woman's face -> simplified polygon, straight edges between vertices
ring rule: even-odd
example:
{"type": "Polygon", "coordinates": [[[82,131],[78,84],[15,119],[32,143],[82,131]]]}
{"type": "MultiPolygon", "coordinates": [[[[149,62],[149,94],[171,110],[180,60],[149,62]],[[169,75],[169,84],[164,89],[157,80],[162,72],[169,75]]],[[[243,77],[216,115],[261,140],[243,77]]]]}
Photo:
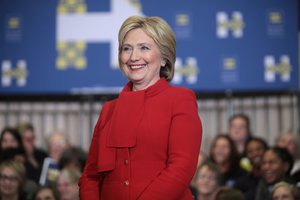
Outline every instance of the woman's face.
{"type": "Polygon", "coordinates": [[[239,117],[237,117],[231,121],[230,127],[229,134],[231,138],[234,142],[242,142],[246,141],[247,137],[248,137],[247,126],[246,122],[243,118],[239,117]]]}
{"type": "Polygon", "coordinates": [[[280,187],[279,187],[274,191],[272,196],[272,200],[294,200],[294,198],[288,188],[282,186],[280,187]]]}
{"type": "Polygon", "coordinates": [[[260,167],[262,160],[263,155],[265,151],[264,147],[261,142],[259,142],[254,140],[248,143],[250,144],[247,145],[246,152],[247,156],[249,159],[251,163],[254,167],[260,167]]]}
{"type": "Polygon", "coordinates": [[[5,167],[1,170],[0,175],[0,194],[2,194],[6,196],[9,196],[17,194],[19,189],[20,183],[17,176],[16,172],[12,169],[7,167],[5,167]]]}
{"type": "Polygon", "coordinates": [[[223,164],[227,162],[229,158],[230,152],[231,151],[230,148],[229,142],[224,138],[220,138],[218,139],[217,139],[213,148],[213,152],[212,150],[214,161],[218,164],[223,164]]]}
{"type": "Polygon", "coordinates": [[[61,174],[58,178],[57,184],[58,192],[59,190],[61,200],[74,200],[78,199],[79,195],[79,188],[77,184],[78,183],[71,183],[71,181],[66,177],[62,175],[61,174]]]}
{"type": "Polygon", "coordinates": [[[16,139],[10,132],[5,132],[4,131],[3,136],[1,143],[1,148],[4,149],[11,148],[15,148],[19,147],[18,141],[16,139]]]}
{"type": "Polygon", "coordinates": [[[288,167],[287,164],[284,163],[275,152],[271,150],[267,150],[264,154],[263,158],[262,163],[261,169],[263,178],[268,185],[273,184],[283,180],[284,177],[288,167]]]}
{"type": "Polygon", "coordinates": [[[213,193],[218,188],[218,184],[216,175],[208,166],[204,165],[198,172],[196,181],[197,191],[202,195],[209,195],[213,193]]]}
{"type": "Polygon", "coordinates": [[[296,143],[296,138],[291,134],[284,134],[284,136],[283,134],[279,140],[278,139],[277,146],[282,148],[286,148],[293,157],[297,156],[296,155],[296,148],[297,150],[296,143]]]}
{"type": "Polygon", "coordinates": [[[125,36],[120,54],[121,68],[122,71],[128,79],[132,82],[134,87],[138,85],[142,86],[142,89],[146,89],[147,87],[152,85],[160,79],[160,68],[165,65],[165,63],[161,56],[160,50],[152,38],[147,35],[141,28],[137,28],[130,31],[125,36]]]}
{"type": "Polygon", "coordinates": [[[45,189],[40,190],[36,196],[35,200],[55,200],[54,194],[53,193],[49,188],[45,188],[45,189]]]}

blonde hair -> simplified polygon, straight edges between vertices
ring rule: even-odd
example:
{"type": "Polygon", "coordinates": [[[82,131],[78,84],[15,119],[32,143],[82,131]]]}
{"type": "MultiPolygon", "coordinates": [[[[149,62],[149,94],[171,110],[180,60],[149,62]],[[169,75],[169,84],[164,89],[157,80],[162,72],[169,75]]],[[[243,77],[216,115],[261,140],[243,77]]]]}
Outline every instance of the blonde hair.
{"type": "Polygon", "coordinates": [[[3,162],[0,164],[0,172],[1,174],[4,168],[8,168],[14,170],[19,183],[19,190],[21,190],[25,183],[26,179],[26,171],[24,165],[20,162],[12,160],[8,160],[3,162]]]}
{"type": "Polygon", "coordinates": [[[276,190],[281,187],[283,187],[287,189],[293,197],[295,200],[299,200],[300,198],[300,193],[296,186],[293,185],[289,183],[282,181],[274,185],[273,189],[272,190],[271,196],[273,197],[273,194],[274,196],[276,190]]]}
{"type": "Polygon", "coordinates": [[[167,81],[172,81],[174,74],[174,68],[176,57],[176,40],[175,35],[173,31],[166,21],[159,17],[151,17],[131,16],[124,21],[119,31],[118,39],[119,43],[119,65],[121,65],[120,56],[122,49],[123,42],[125,37],[128,32],[134,29],[140,28],[144,30],[146,34],[154,40],[159,49],[163,59],[166,61],[166,65],[160,69],[160,77],[165,77],[167,81]]]}

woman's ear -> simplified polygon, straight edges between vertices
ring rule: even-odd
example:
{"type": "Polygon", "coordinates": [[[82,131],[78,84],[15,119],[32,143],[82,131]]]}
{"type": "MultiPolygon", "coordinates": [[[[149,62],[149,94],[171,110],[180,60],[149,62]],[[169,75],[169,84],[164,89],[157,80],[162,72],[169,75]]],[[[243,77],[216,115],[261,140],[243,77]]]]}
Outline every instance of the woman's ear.
{"type": "Polygon", "coordinates": [[[161,62],[161,67],[165,67],[166,63],[166,59],[162,59],[161,62]]]}

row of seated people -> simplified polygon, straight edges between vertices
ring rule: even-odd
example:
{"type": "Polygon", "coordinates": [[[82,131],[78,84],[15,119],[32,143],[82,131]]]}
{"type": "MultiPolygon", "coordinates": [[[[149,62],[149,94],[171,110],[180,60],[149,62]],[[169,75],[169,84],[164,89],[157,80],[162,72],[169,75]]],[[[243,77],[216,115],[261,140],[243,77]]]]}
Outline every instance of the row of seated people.
{"type": "MultiPolygon", "coordinates": [[[[191,188],[196,199],[226,199],[226,195],[231,199],[238,199],[239,192],[244,199],[249,200],[272,199],[272,189],[276,183],[283,181],[288,184],[299,187],[299,175],[300,163],[297,157],[297,138],[295,134],[288,132],[281,135],[276,142],[276,147],[269,148],[267,143],[261,138],[254,137],[250,130],[250,120],[245,114],[236,114],[230,118],[228,134],[220,134],[215,137],[212,143],[208,156],[201,152],[199,159],[199,166],[191,183],[191,188]],[[203,187],[203,180],[212,180],[212,176],[202,176],[200,172],[207,162],[217,166],[217,170],[215,174],[217,189],[204,189],[211,184],[205,182],[203,187]],[[235,198],[229,196],[234,194],[238,195],[235,198]],[[211,191],[206,192],[200,189],[211,191]]],[[[37,199],[36,194],[38,190],[54,197],[58,195],[62,199],[69,200],[74,200],[78,199],[78,188],[77,183],[85,164],[87,154],[80,147],[71,147],[63,134],[59,133],[53,133],[47,139],[48,147],[46,151],[36,148],[35,143],[35,138],[34,127],[29,124],[21,124],[14,128],[4,128],[0,136],[0,164],[13,160],[22,163],[27,178],[19,186],[17,194],[19,199],[24,195],[26,200],[37,199]]],[[[3,174],[0,166],[0,199],[4,199],[5,192],[1,189],[2,180],[9,180],[9,176],[3,172],[3,174]]]]}

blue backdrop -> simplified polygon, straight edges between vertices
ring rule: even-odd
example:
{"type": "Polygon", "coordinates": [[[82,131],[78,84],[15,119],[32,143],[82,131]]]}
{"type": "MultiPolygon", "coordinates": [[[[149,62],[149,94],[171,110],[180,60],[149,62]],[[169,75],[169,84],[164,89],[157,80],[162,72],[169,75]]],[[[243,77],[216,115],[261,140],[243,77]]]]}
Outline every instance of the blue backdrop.
{"type": "Polygon", "coordinates": [[[0,94],[43,94],[47,93],[56,94],[117,93],[126,82],[117,65],[117,33],[122,22],[130,15],[158,16],[162,17],[172,26],[177,38],[177,56],[175,77],[172,84],[190,88],[198,92],[222,92],[227,90],[238,91],[254,91],[299,89],[298,64],[298,19],[297,0],[254,0],[250,1],[230,0],[219,1],[213,0],[172,0],[168,1],[154,0],[58,0],[54,1],[26,0],[0,0],[0,62],[1,68],[0,75],[1,81],[0,94]]]}

